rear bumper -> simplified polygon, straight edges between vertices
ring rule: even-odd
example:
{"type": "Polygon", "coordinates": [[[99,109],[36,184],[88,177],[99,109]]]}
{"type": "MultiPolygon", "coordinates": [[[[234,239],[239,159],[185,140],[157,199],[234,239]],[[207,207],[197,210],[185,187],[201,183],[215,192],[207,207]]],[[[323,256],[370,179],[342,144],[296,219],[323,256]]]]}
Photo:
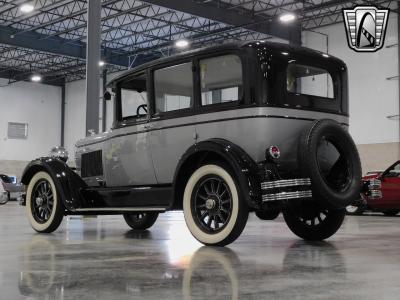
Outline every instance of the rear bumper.
{"type": "Polygon", "coordinates": [[[292,200],[299,199],[312,198],[311,183],[310,178],[296,178],[294,179],[287,179],[281,180],[265,181],[261,183],[262,197],[262,201],[263,203],[267,202],[278,201],[292,200]]]}

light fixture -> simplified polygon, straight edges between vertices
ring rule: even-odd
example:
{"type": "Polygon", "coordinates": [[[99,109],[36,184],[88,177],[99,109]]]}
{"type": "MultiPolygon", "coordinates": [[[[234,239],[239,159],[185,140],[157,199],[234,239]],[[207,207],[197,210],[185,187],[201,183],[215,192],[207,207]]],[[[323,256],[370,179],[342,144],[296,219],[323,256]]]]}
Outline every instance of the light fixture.
{"type": "Polygon", "coordinates": [[[286,56],[290,54],[287,52],[281,52],[283,56],[284,55],[286,56]]]}
{"type": "Polygon", "coordinates": [[[40,82],[42,79],[43,78],[39,75],[34,75],[31,77],[31,81],[36,82],[40,82]]]}
{"type": "Polygon", "coordinates": [[[104,61],[99,61],[99,66],[102,67],[106,64],[105,63],[104,61]]]}
{"type": "Polygon", "coordinates": [[[29,13],[33,11],[34,10],[34,6],[33,5],[29,3],[26,3],[20,6],[20,11],[24,13],[29,13]]]}
{"type": "Polygon", "coordinates": [[[184,48],[189,46],[189,42],[187,40],[183,39],[179,40],[175,42],[175,46],[179,48],[184,48]]]}
{"type": "Polygon", "coordinates": [[[293,21],[297,18],[296,17],[294,14],[290,13],[286,13],[286,14],[281,15],[279,18],[281,22],[285,22],[285,23],[293,21]]]}
{"type": "Polygon", "coordinates": [[[327,58],[331,57],[329,55],[324,53],[324,54],[321,55],[326,58],[327,58]]]}

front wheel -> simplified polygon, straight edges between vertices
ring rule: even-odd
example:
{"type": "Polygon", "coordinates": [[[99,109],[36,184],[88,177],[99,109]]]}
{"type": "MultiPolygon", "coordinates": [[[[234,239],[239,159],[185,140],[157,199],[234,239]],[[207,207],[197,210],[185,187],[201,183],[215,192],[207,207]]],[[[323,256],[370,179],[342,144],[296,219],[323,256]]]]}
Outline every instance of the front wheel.
{"type": "Polygon", "coordinates": [[[28,216],[30,223],[34,230],[40,233],[50,233],[56,230],[62,222],[64,210],[63,205],[60,200],[53,180],[47,172],[42,171],[35,174],[28,185],[26,197],[26,207],[28,216]]]}
{"type": "Polygon", "coordinates": [[[315,204],[313,205],[309,205],[298,207],[290,207],[283,212],[284,219],[290,230],[302,239],[312,241],[320,241],[329,238],[338,231],[344,220],[345,216],[345,209],[326,209],[320,208],[315,204]]]}
{"type": "Polygon", "coordinates": [[[158,213],[156,212],[138,212],[136,213],[128,213],[123,215],[124,218],[126,222],[132,229],[137,230],[144,230],[149,228],[154,225],[158,217],[158,213]]]}
{"type": "Polygon", "coordinates": [[[197,169],[191,176],[188,181],[184,192],[183,205],[184,217],[189,230],[196,239],[205,245],[224,246],[236,240],[242,232],[247,222],[248,216],[248,208],[242,197],[239,186],[234,179],[229,168],[222,164],[207,164],[197,169]]]}

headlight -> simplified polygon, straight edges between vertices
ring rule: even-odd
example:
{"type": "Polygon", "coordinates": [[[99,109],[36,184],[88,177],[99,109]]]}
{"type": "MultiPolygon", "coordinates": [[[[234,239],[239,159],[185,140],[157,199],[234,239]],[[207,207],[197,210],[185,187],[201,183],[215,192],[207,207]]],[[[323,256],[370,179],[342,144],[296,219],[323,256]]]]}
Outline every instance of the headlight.
{"type": "Polygon", "coordinates": [[[51,157],[57,158],[65,162],[69,161],[68,160],[68,152],[64,147],[58,146],[53,148],[52,148],[49,154],[50,158],[51,157]]]}

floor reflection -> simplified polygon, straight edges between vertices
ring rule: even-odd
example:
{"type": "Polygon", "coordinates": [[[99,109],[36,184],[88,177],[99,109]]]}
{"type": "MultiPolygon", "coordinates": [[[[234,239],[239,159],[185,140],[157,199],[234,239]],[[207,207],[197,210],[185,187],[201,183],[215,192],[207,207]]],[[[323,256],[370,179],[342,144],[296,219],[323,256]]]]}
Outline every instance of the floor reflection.
{"type": "MultiPolygon", "coordinates": [[[[346,275],[345,263],[338,250],[328,242],[311,244],[300,241],[291,244],[284,252],[283,259],[269,264],[255,262],[246,255],[243,260],[237,252],[227,247],[200,247],[195,243],[175,248],[178,252],[171,256],[171,252],[174,248],[169,243],[177,243],[177,240],[164,242],[154,240],[151,231],[137,231],[131,230],[123,234],[126,240],[135,244],[135,248],[112,248],[104,241],[86,246],[66,243],[45,235],[35,235],[23,249],[18,287],[21,295],[35,299],[60,299],[85,296],[86,299],[107,299],[111,295],[124,295],[131,299],[155,298],[172,299],[240,299],[244,296],[257,295],[262,289],[264,296],[276,289],[277,279],[284,280],[278,284],[288,287],[284,294],[303,288],[304,280],[315,280],[317,275],[323,273],[325,278],[329,278],[328,284],[338,279],[342,280],[346,275]]],[[[253,252],[259,259],[268,255],[268,248],[262,253],[253,252]]],[[[319,286],[313,288],[323,291],[326,287],[321,280],[319,286]]],[[[279,257],[275,253],[269,255],[279,257]]]]}

